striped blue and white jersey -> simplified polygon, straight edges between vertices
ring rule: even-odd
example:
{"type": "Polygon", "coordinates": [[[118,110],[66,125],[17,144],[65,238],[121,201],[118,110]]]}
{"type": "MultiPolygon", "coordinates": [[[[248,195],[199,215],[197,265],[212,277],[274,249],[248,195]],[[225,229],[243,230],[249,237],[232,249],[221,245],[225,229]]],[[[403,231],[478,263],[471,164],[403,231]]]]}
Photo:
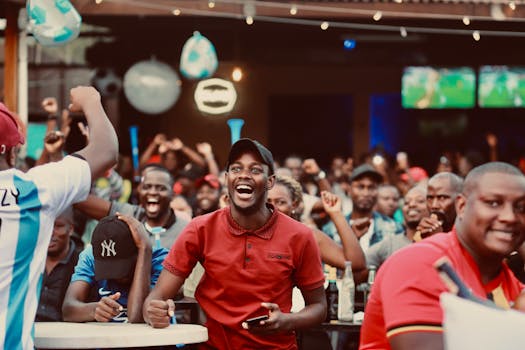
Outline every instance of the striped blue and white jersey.
{"type": "Polygon", "coordinates": [[[26,350],[33,349],[33,326],[38,303],[47,253],[47,249],[52,233],[55,217],[71,204],[85,199],[89,193],[91,181],[89,165],[85,160],[68,155],[62,161],[47,164],[30,169],[27,174],[15,169],[0,171],[0,349],[22,349],[26,350]]]}

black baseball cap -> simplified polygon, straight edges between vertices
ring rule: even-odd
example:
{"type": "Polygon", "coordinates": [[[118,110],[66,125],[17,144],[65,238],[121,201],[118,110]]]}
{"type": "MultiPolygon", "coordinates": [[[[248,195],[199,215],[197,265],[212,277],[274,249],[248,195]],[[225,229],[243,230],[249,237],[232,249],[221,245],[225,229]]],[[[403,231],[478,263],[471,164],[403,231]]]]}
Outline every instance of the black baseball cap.
{"type": "Polygon", "coordinates": [[[230,165],[238,159],[241,155],[247,151],[252,151],[259,155],[264,164],[268,165],[269,169],[269,175],[274,175],[274,162],[272,154],[267,148],[257,141],[247,138],[240,139],[232,145],[228,158],[227,169],[228,169],[230,165]]]}
{"type": "Polygon", "coordinates": [[[373,180],[378,183],[382,183],[383,181],[383,177],[374,167],[369,164],[365,163],[355,168],[349,178],[350,182],[352,182],[366,176],[371,178],[373,180]]]}
{"type": "Polygon", "coordinates": [[[95,280],[101,280],[118,279],[132,276],[136,263],[138,252],[128,225],[123,221],[113,215],[102,218],[94,229],[91,242],[93,251],[95,272],[95,280]]]}

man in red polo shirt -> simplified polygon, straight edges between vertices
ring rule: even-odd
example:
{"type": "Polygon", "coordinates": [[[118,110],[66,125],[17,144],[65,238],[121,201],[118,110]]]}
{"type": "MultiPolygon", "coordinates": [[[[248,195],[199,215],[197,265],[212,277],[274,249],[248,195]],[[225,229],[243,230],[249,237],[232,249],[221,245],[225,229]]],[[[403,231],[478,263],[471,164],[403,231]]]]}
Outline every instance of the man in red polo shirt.
{"type": "Polygon", "coordinates": [[[273,158],[269,150],[256,141],[248,139],[241,139],[233,145],[229,154],[226,177],[230,206],[220,210],[194,218],[177,239],[164,263],[164,268],[155,287],[144,303],[143,312],[146,322],[157,328],[169,326],[169,317],[174,311],[173,298],[198,261],[203,265],[205,273],[196,290],[195,296],[206,315],[209,341],[201,347],[208,349],[297,349],[294,329],[307,328],[323,321],[326,311],[326,302],[323,287],[324,280],[318,248],[310,229],[276,210],[267,201],[267,193],[274,183],[273,158]],[[292,298],[292,288],[296,285],[300,287],[307,307],[297,313],[290,313],[292,298]],[[246,324],[246,319],[268,314],[268,319],[251,326],[246,324]]]}
{"type": "Polygon", "coordinates": [[[492,162],[475,168],[467,176],[462,193],[456,199],[457,218],[455,228],[450,233],[440,233],[401,250],[390,257],[380,269],[366,307],[364,321],[361,332],[360,349],[443,349],[442,319],[443,315],[439,302],[440,293],[449,291],[439,277],[433,265],[440,257],[447,257],[458,274],[476,296],[485,299],[491,299],[499,306],[509,308],[519,295],[523,287],[504,262],[505,257],[522,245],[525,239],[525,178],[519,169],[506,163],[492,162]]]}

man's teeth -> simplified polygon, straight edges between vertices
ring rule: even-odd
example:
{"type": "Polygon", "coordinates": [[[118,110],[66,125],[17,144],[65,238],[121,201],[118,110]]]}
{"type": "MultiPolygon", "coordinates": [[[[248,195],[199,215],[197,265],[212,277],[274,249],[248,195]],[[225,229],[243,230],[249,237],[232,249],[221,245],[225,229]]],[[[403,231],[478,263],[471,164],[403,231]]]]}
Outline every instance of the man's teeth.
{"type": "Polygon", "coordinates": [[[245,193],[251,193],[253,190],[251,186],[245,185],[239,185],[235,187],[238,192],[245,193]]]}

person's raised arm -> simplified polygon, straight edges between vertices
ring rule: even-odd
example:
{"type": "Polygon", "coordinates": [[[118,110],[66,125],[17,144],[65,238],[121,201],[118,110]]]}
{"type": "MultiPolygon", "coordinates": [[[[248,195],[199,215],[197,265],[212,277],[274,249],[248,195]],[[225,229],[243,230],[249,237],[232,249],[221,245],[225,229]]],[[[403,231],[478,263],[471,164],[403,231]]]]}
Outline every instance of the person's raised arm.
{"type": "Polygon", "coordinates": [[[123,220],[129,227],[135,244],[137,247],[138,253],[133,278],[128,296],[127,307],[128,321],[131,323],[140,323],[144,322],[142,314],[142,308],[144,301],[150,290],[152,255],[152,250],[151,243],[143,225],[133,217],[119,214],[117,214],[118,219],[123,220]]]}
{"type": "Polygon", "coordinates": [[[102,106],[100,94],[92,87],[77,87],[72,89],[70,93],[71,103],[69,107],[70,111],[75,112],[83,112],[87,120],[89,129],[89,141],[86,147],[76,153],[81,156],[88,162],[93,180],[103,175],[105,171],[117,163],[118,155],[118,140],[115,131],[102,106]]]}
{"type": "Polygon", "coordinates": [[[146,165],[150,159],[152,157],[162,144],[166,142],[166,135],[161,133],[158,133],[150,143],[146,149],[145,149],[140,158],[140,167],[142,167],[146,165]]]}
{"type": "Polygon", "coordinates": [[[330,217],[335,226],[342,243],[343,251],[345,260],[352,261],[352,270],[355,272],[366,269],[366,259],[363,251],[359,243],[358,239],[342,212],[342,203],[340,198],[336,195],[328,191],[324,191],[320,194],[324,209],[330,217]]]}
{"type": "Polygon", "coordinates": [[[220,170],[215,158],[212,148],[210,144],[206,142],[201,142],[203,143],[197,143],[196,146],[197,151],[203,156],[205,160],[208,167],[208,173],[212,174],[218,177],[219,177],[220,170]]]}
{"type": "Polygon", "coordinates": [[[326,177],[326,174],[318,165],[314,158],[310,158],[303,161],[302,167],[305,173],[312,176],[319,188],[319,192],[326,191],[331,191],[331,185],[329,181],[326,177]]]}
{"type": "Polygon", "coordinates": [[[180,151],[185,155],[186,155],[191,162],[198,166],[202,168],[206,166],[206,163],[204,159],[200,154],[184,144],[179,138],[174,138],[171,142],[171,148],[176,151],[180,151]]]}
{"type": "Polygon", "coordinates": [[[169,326],[171,317],[174,317],[175,306],[173,300],[184,282],[184,278],[176,275],[164,269],[161,273],[157,282],[154,288],[150,293],[144,302],[143,307],[143,317],[145,322],[155,328],[164,328],[169,326]]]}

